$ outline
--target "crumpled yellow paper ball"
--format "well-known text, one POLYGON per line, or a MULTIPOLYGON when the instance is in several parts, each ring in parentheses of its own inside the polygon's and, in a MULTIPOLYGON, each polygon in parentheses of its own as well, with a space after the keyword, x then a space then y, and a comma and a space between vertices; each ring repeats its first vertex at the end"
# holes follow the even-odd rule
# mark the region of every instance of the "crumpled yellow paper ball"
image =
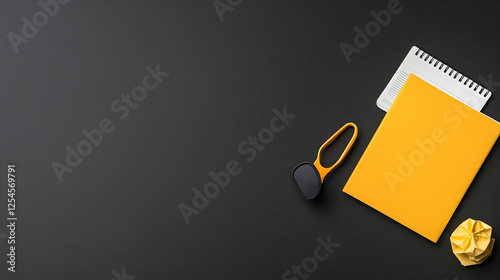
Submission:
POLYGON ((450 238, 453 252, 459 260, 463 266, 467 266, 480 264, 491 255, 491 253, 495 240, 496 239, 491 238, 492 232, 492 227, 478 220, 474 220, 469 218, 461 224, 458 227, 452 234, 450 238))

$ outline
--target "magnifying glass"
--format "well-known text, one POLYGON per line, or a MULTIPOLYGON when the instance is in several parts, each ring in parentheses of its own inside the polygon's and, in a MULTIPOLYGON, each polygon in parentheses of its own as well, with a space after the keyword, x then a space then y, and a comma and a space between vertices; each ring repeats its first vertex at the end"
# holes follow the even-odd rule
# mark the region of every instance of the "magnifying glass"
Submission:
POLYGON ((291 174, 294 183, 302 197, 309 200, 314 198, 319 194, 323 181, 327 174, 343 161, 349 151, 352 147, 358 135, 358 127, 353 123, 347 123, 333 135, 322 145, 318 151, 317 158, 313 164, 306 162, 301 163, 294 168, 291 174), (336 163, 327 168, 321 165, 321 155, 324 149, 330 145, 339 135, 349 128, 353 126, 354 130, 353 136, 342 154, 336 163))

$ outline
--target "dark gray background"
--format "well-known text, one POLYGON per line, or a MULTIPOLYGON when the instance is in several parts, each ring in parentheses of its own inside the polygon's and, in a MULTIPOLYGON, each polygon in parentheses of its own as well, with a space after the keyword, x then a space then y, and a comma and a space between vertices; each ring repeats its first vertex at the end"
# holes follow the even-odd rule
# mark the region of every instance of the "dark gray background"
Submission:
MULTIPOLYGON (((349 65, 338 47, 341 42, 353 43, 354 26, 363 27, 371 19, 370 10, 386 9, 387 1, 245 1, 220 21, 211 1, 73 1, 63 7, 16 56, 7 38, 7 32, 20 33, 22 16, 30 17, 40 8, 35 1, 0 1, 0 120, 1 136, 0 233, 6 233, 6 163, 17 163, 18 174, 17 274, 6 272, 7 242, 0 238, 0 279, 112 279, 111 271, 123 268, 137 279, 281 279, 283 272, 312 254, 318 237, 330 235, 333 242, 342 244, 308 279, 497 279, 500 272, 498 249, 483 265, 463 268, 451 252, 449 237, 456 226, 469 217, 490 223, 498 239, 500 230, 499 182, 500 150, 497 143, 436 245, 340 191, 343 187, 385 114, 374 103, 412 45, 418 46, 475 80, 481 76, 500 80, 499 1, 400 1, 404 8, 349 65), (321 196, 313 202, 301 200, 290 179, 290 170, 301 161, 314 161, 318 147, 348 120, 357 123, 361 134, 349 159, 326 179, 321 196), (117 128, 60 184, 50 166, 53 161, 64 162, 66 144, 74 147, 83 137, 80 130, 95 128, 102 117, 110 117, 117 128), (193 187, 201 188, 210 180, 208 172, 222 170, 231 159, 239 160, 244 170, 187 226, 178 209, 179 203, 191 203, 193 187), (146 66, 158 64, 172 74, 122 122, 108 109, 112 101, 142 82, 146 66), (236 150, 238 144, 268 125, 272 109, 285 107, 297 117, 249 164, 236 150)), ((496 91, 482 112, 498 120, 500 116, 500 92, 496 91)), ((347 137, 326 153, 325 164, 334 162, 347 137)))

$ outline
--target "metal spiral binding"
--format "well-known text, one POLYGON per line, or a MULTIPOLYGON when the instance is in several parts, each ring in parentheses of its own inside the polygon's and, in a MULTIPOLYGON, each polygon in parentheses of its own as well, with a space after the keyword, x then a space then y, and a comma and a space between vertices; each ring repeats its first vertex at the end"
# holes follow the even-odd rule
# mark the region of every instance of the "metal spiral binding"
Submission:
POLYGON ((432 66, 442 71, 446 74, 462 83, 467 86, 474 91, 487 98, 491 93, 490 91, 457 71, 420 49, 418 49, 414 55, 427 62, 432 66))

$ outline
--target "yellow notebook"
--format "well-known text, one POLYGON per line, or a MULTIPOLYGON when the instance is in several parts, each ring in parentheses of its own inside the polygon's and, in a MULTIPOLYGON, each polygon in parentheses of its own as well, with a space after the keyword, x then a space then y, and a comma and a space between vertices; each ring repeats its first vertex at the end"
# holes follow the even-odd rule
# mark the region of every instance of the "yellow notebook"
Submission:
POLYGON ((500 123, 477 111, 438 89, 416 76, 411 74, 383 120, 343 190, 346 193, 367 204, 400 223, 436 243, 452 215, 500 134, 500 123))

